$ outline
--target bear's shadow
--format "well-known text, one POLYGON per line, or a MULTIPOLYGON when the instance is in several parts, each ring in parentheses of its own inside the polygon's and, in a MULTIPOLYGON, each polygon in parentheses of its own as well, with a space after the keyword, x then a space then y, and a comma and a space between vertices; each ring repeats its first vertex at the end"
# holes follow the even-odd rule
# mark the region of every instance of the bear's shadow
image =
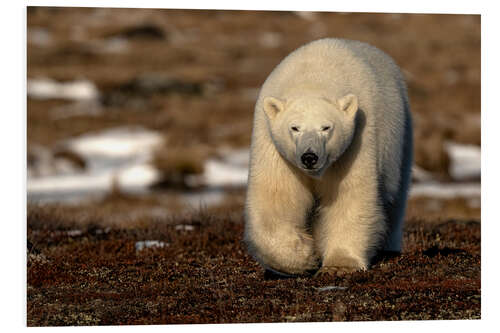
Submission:
MULTIPOLYGON (((264 280, 268 281, 271 280, 276 280, 291 279, 301 277, 313 277, 318 270, 312 270, 308 271, 304 274, 300 275, 291 275, 277 271, 269 269, 265 269, 264 274, 264 280)), ((382 262, 386 261, 391 260, 401 255, 401 252, 391 251, 379 251, 372 259, 370 267, 372 267, 382 262)))
POLYGON ((268 281, 271 280, 275 280, 292 279, 300 277, 311 277, 318 271, 316 270, 307 271, 305 274, 297 275, 291 275, 284 273, 268 269, 265 269, 264 274, 264 280, 268 281))

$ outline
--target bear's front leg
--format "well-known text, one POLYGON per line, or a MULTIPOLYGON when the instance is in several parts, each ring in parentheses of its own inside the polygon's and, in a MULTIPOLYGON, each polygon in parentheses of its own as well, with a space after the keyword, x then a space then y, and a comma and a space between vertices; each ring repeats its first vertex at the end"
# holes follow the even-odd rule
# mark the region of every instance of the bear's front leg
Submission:
POLYGON ((247 238, 247 244, 251 244, 249 247, 251 252, 264 268, 286 275, 298 275, 317 270, 319 266, 319 257, 315 252, 312 237, 302 230, 283 229, 274 233, 270 233, 263 238, 247 238))
POLYGON ((316 252, 312 236, 306 229, 306 220, 308 211, 313 203, 312 195, 305 193, 302 188, 298 193, 291 188, 294 184, 281 182, 281 184, 276 183, 263 186, 256 186, 251 183, 247 194, 245 240, 250 252, 265 268, 282 273, 294 275, 304 273, 311 270, 319 269, 319 257, 316 252))
POLYGON ((322 259, 322 266, 317 274, 328 274, 339 275, 350 272, 368 269, 371 259, 382 241, 385 230, 384 216, 380 207, 375 187, 370 188, 370 184, 355 184, 346 182, 348 185, 341 186, 336 196, 324 195, 325 202, 321 203, 318 220, 314 228, 314 233, 317 249, 322 259))

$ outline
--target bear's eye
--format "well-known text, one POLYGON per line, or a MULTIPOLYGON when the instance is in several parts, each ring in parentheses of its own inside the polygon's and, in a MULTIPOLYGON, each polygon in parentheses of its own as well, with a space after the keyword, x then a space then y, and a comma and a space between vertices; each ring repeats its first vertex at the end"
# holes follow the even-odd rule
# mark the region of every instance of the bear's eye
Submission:
POLYGON ((322 129, 322 131, 327 131, 332 127, 328 126, 323 126, 322 129))
POLYGON ((292 131, 299 132, 299 130, 297 126, 292 126, 291 129, 292 131))

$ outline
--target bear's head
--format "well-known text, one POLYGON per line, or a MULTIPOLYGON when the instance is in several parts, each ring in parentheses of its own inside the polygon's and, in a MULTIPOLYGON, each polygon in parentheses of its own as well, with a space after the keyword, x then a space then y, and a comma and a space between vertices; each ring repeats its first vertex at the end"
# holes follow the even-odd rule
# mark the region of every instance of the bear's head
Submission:
POLYGON ((326 98, 318 98, 304 97, 285 101, 277 98, 268 96, 263 99, 263 108, 267 117, 272 139, 279 153, 291 163, 311 177, 320 178, 332 163, 338 159, 351 143, 355 129, 355 120, 358 108, 358 98, 351 93, 343 97, 333 101, 326 98))

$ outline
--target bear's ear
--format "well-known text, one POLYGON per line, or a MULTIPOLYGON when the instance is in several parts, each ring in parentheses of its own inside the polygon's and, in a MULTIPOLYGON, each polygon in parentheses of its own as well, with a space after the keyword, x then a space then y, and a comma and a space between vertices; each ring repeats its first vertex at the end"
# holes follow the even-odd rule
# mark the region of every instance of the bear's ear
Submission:
POLYGON ((263 102, 263 106, 264 110, 270 119, 274 119, 276 115, 284 109, 284 103, 280 100, 276 98, 268 96, 264 98, 263 102))
POLYGON ((358 97, 352 94, 348 94, 337 101, 341 111, 343 111, 350 115, 355 115, 357 110, 358 110, 358 97))

